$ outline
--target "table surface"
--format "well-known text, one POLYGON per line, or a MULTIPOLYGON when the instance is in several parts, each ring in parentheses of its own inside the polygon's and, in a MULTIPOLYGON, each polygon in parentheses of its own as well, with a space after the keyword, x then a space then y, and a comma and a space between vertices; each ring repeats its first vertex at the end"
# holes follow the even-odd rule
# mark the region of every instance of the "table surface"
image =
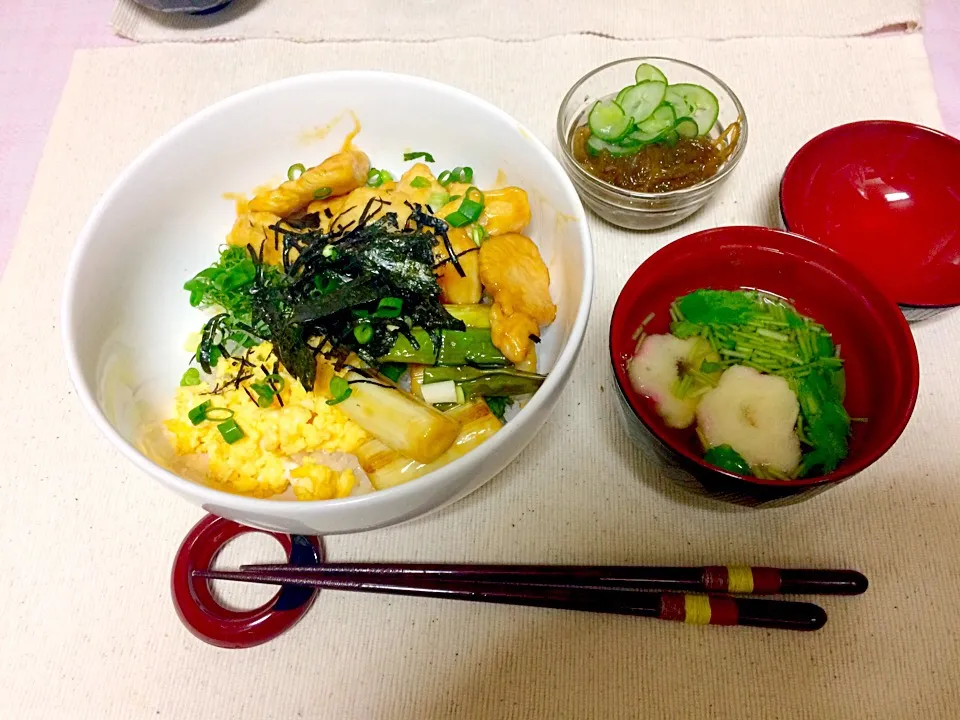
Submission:
MULTIPOLYGON (((0 273, 4 268, 18 230, 19 223, 42 151, 51 120, 68 73, 73 52, 77 49, 129 44, 111 33, 109 21, 114 0, 3 0, 0 10, 0 107, 5 108, 0 114, 0 186, 5 190, 0 196, 0 273)), ((938 92, 945 130, 960 136, 960 46, 955 42, 960 35, 960 3, 955 0, 928 0, 924 15, 924 36, 938 92)))

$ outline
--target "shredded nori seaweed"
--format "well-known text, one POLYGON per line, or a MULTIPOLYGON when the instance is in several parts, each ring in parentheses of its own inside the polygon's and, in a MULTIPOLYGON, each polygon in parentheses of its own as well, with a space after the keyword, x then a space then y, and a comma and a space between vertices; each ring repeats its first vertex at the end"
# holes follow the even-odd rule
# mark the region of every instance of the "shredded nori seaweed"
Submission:
POLYGON ((250 245, 241 257, 242 248, 229 247, 224 250, 219 263, 191 280, 187 288, 196 304, 224 309, 205 324, 196 358, 205 372, 210 372, 218 355, 238 354, 256 341, 270 341, 282 365, 309 391, 316 379, 316 355, 323 354, 341 368, 352 351, 375 368, 401 334, 419 348, 412 331, 414 327, 425 329, 439 345, 440 330, 466 330, 463 322, 450 315, 439 301, 440 291, 434 272, 434 247, 441 242, 461 276, 465 275, 447 234, 447 223, 427 213, 421 205, 408 203, 412 213, 404 227, 400 227, 389 202, 375 197, 366 203, 357 220, 340 227, 337 220, 355 207, 347 208, 331 223, 332 231, 321 230, 318 213, 270 226, 276 247, 282 247, 282 268, 264 264, 262 246, 258 254, 250 245), (377 315, 378 302, 385 298, 400 298, 403 309, 397 318, 377 315), (359 325, 369 325, 373 335, 354 332, 359 325), (226 290, 216 279, 224 277, 234 280, 226 290))

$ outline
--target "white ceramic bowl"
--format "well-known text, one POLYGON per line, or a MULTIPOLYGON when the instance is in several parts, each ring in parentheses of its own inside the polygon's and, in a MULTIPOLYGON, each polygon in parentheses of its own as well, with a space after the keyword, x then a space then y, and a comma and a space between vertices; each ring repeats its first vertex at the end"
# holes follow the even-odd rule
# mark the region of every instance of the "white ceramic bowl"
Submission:
POLYGON ((583 207, 559 163, 534 136, 506 113, 465 92, 425 79, 374 72, 334 72, 296 77, 259 87, 219 102, 173 129, 142 154, 115 182, 94 209, 78 241, 67 275, 63 306, 63 339, 69 371, 82 402, 102 431, 137 466, 165 486, 208 511, 262 529, 308 534, 356 532, 403 522, 458 500, 488 481, 514 459, 544 423, 569 378, 586 330, 594 276, 591 244, 583 207), (172 411, 172 397, 191 354, 183 349, 185 339, 202 324, 203 314, 190 307, 183 283, 214 260, 235 216, 234 204, 223 197, 224 192, 248 192, 265 182, 280 181, 291 163, 315 164, 337 150, 352 124, 348 115, 322 139, 309 132, 352 109, 364 128, 355 141, 377 167, 401 171, 404 151, 427 150, 435 156, 437 169, 470 164, 479 187, 492 187, 499 172, 529 192, 533 217, 527 232, 538 244, 551 272, 551 291, 558 306, 558 318, 542 335, 540 369, 550 375, 531 401, 493 438, 464 457, 424 477, 391 489, 341 500, 306 502, 254 499, 222 492, 181 477, 149 458, 163 455, 150 440, 158 423, 172 411))

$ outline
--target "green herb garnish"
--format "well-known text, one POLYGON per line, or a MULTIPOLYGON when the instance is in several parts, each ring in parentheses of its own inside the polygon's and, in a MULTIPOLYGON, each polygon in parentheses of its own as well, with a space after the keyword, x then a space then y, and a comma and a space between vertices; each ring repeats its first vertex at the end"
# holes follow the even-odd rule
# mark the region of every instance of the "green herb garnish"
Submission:
MULTIPOLYGON (((672 334, 680 338, 703 337, 721 358, 721 362, 703 361, 699 373, 719 372, 734 364, 744 365, 764 373, 779 375, 787 380, 798 399, 801 411, 799 433, 802 441, 809 449, 804 453, 798 476, 832 472, 846 456, 849 448, 850 419, 843 405, 845 382, 843 364, 832 338, 823 326, 797 312, 790 304, 779 298, 754 291, 697 290, 678 299, 670 308, 672 334)), ((730 470, 719 462, 713 463, 730 470)), ((677 390, 684 393, 682 384, 677 390)))
POLYGON ((750 466, 742 456, 729 445, 721 445, 708 449, 704 454, 704 460, 713 465, 727 471, 742 475, 751 475, 752 473, 750 466))
POLYGON ((504 421, 506 410, 513 402, 512 398, 505 396, 493 396, 483 398, 493 414, 502 422, 504 421))
POLYGON ((181 387, 194 386, 200 384, 201 380, 200 374, 198 368, 188 368, 183 375, 180 382, 181 387))

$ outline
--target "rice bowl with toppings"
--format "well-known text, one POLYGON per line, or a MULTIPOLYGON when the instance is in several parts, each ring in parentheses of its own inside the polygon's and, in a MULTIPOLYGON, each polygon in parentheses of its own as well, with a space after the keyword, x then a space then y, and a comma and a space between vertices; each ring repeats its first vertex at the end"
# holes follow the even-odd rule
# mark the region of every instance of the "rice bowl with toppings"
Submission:
MULTIPOLYGON (((64 301, 64 341, 70 370, 80 397, 99 426, 133 462, 174 491, 216 513, 260 528, 304 533, 351 532, 395 523, 438 508, 476 489, 509 463, 542 425, 568 379, 582 340, 592 293, 593 260, 583 210, 570 183, 551 154, 509 116, 467 94, 429 81, 379 73, 345 72, 294 78, 251 90, 204 111, 161 139, 125 172, 93 212, 72 260, 64 301), (426 164, 433 180, 417 171, 408 176, 409 190, 434 192, 442 177, 450 197, 474 191, 422 215, 462 214, 467 218, 455 234, 475 247, 490 245, 490 259, 534 246, 549 276, 548 293, 556 316, 547 323, 541 304, 511 293, 509 276, 488 275, 479 303, 448 302, 431 242, 429 267, 444 327, 425 330, 465 334, 471 342, 422 343, 420 319, 398 333, 407 344, 382 331, 400 323, 384 315, 409 312, 411 298, 393 290, 349 307, 349 337, 327 347, 307 337, 315 374, 311 385, 304 362, 289 359, 290 346, 257 332, 241 339, 234 328, 213 324, 203 354, 196 340, 197 330, 223 312, 184 284, 218 265, 222 271, 245 254, 240 270, 220 281, 245 283, 251 262, 257 273, 278 267, 276 237, 251 256, 250 239, 263 236, 260 212, 301 223, 301 209, 285 215, 253 204, 254 199, 302 176, 342 150, 353 113, 363 125, 355 144, 370 160, 361 183, 338 194, 313 186, 308 203, 334 201, 357 191, 371 196, 397 190, 406 172, 426 164), (388 423, 373 433, 359 414, 364 405, 380 405, 383 396, 413 398, 445 443, 428 443, 437 457, 412 444, 397 454, 411 423, 388 423), (525 229, 512 232, 472 220, 478 203, 491 215, 500 201, 510 204, 518 192, 528 192, 529 216, 525 229), (273 476, 264 488, 249 484, 260 460, 209 451, 220 444, 269 448, 284 468, 284 480, 277 479, 277 460, 261 458, 273 476), (465 443, 450 462, 435 464, 471 422, 487 438, 479 444, 465 443), (425 98, 433 103, 430 115, 405 118, 382 108, 420 107, 425 98), (229 390, 216 386, 237 376, 238 364, 251 376, 229 390), (362 461, 384 473, 380 491, 362 468, 362 461), (471 163, 475 178, 442 176, 471 163), (458 362, 429 364, 441 351, 458 362), (406 376, 391 378, 396 363, 407 365, 406 376), (478 134, 459 130, 467 117, 478 134), (434 162, 404 155, 429 152, 434 162), (235 206, 236 195, 244 195, 245 213, 235 206), (482 419, 472 411, 480 403, 487 409, 482 419), (275 502, 296 499, 298 487, 307 502, 275 502), (267 370, 247 368, 256 358, 267 370)), ((292 236, 305 229, 317 237, 331 219, 321 208, 313 227, 283 227, 292 236)), ((480 275, 480 249, 458 259, 463 267, 473 259, 480 275)), ((451 276, 450 293, 464 291, 451 276)), ((398 216, 396 230, 402 232, 408 224, 398 216)))

